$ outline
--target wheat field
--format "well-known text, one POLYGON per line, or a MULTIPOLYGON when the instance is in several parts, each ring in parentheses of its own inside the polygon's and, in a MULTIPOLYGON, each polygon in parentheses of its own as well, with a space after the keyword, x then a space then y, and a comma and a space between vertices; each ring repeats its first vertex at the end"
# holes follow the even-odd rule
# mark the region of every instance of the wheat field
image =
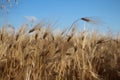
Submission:
POLYGON ((105 35, 100 34, 95 31, 91 32, 87 31, 79 31, 76 36, 76 32, 77 32, 73 26, 69 32, 70 33, 66 33, 66 30, 56 34, 49 28, 44 28, 39 24, 34 27, 31 29, 27 29, 29 28, 25 25, 21 26, 19 30, 15 30, 11 27, 9 27, 3 26, 0 30, 0 80, 120 80, 120 38, 117 34, 115 38, 111 37, 111 34, 105 35))

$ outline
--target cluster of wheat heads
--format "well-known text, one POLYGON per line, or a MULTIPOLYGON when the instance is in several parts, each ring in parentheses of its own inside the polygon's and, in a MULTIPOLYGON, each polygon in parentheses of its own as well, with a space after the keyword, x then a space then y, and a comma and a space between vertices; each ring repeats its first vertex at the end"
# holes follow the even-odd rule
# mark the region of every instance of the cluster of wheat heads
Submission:
POLYGON ((56 35, 54 35, 53 31, 49 28, 44 28, 39 24, 33 28, 29 30, 27 29, 26 25, 21 26, 21 28, 17 31, 16 31, 11 27, 2 27, 0 30, 0 80, 120 80, 120 38, 118 37, 114 39, 108 35, 104 36, 97 33, 96 32, 90 33, 87 31, 79 32, 76 36, 75 34, 76 32, 74 26, 68 35, 65 31, 64 31, 56 35))

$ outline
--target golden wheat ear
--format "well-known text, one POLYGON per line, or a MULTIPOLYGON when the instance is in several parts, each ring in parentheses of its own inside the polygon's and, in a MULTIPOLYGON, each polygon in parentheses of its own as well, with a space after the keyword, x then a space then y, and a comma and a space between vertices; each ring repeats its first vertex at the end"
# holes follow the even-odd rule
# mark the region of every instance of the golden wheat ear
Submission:
POLYGON ((30 32, 28 33, 31 33, 37 30, 40 31, 42 27, 42 24, 40 23, 36 25, 34 27, 28 31, 30 32))
POLYGON ((86 22, 89 23, 99 25, 103 25, 105 22, 100 19, 101 18, 95 17, 84 17, 82 18, 81 19, 81 20, 86 22))
POLYGON ((81 18, 81 20, 88 22, 92 21, 91 20, 87 18, 81 18))

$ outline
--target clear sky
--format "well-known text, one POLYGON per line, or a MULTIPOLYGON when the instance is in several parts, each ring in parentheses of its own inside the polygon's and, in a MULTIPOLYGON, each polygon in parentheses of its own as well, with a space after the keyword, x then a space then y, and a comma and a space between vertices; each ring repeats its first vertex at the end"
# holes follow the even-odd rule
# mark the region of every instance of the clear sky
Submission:
POLYGON ((70 25, 77 19, 83 17, 95 17, 93 16, 100 18, 103 22, 104 20, 105 24, 104 26, 109 27, 114 31, 120 32, 120 0, 18 0, 18 6, 14 6, 16 7, 10 9, 10 13, 6 16, 7 20, 16 27, 17 27, 23 23, 25 22, 25 16, 33 16, 37 18, 36 22, 37 21, 42 20, 49 20, 54 23, 55 22, 57 22, 57 25, 62 28, 66 27, 70 25))

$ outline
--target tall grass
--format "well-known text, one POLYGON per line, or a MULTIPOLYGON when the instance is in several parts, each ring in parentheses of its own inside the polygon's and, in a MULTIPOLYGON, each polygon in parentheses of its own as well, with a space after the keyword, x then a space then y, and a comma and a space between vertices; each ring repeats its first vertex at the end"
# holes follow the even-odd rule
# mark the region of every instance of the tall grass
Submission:
POLYGON ((40 24, 38 25, 37 25, 33 28, 29 30, 28 30, 26 25, 22 26, 21 27, 18 31, 16 31, 11 27, 2 27, 0 30, 0 80, 120 80, 120 39, 119 37, 115 38, 113 38, 108 35, 102 35, 94 31, 94 32, 90 33, 87 31, 80 32, 76 34, 75 27, 73 27, 70 33, 66 34, 64 31, 56 35, 55 36, 53 32, 51 29, 45 28, 47 29, 43 28, 40 24))

